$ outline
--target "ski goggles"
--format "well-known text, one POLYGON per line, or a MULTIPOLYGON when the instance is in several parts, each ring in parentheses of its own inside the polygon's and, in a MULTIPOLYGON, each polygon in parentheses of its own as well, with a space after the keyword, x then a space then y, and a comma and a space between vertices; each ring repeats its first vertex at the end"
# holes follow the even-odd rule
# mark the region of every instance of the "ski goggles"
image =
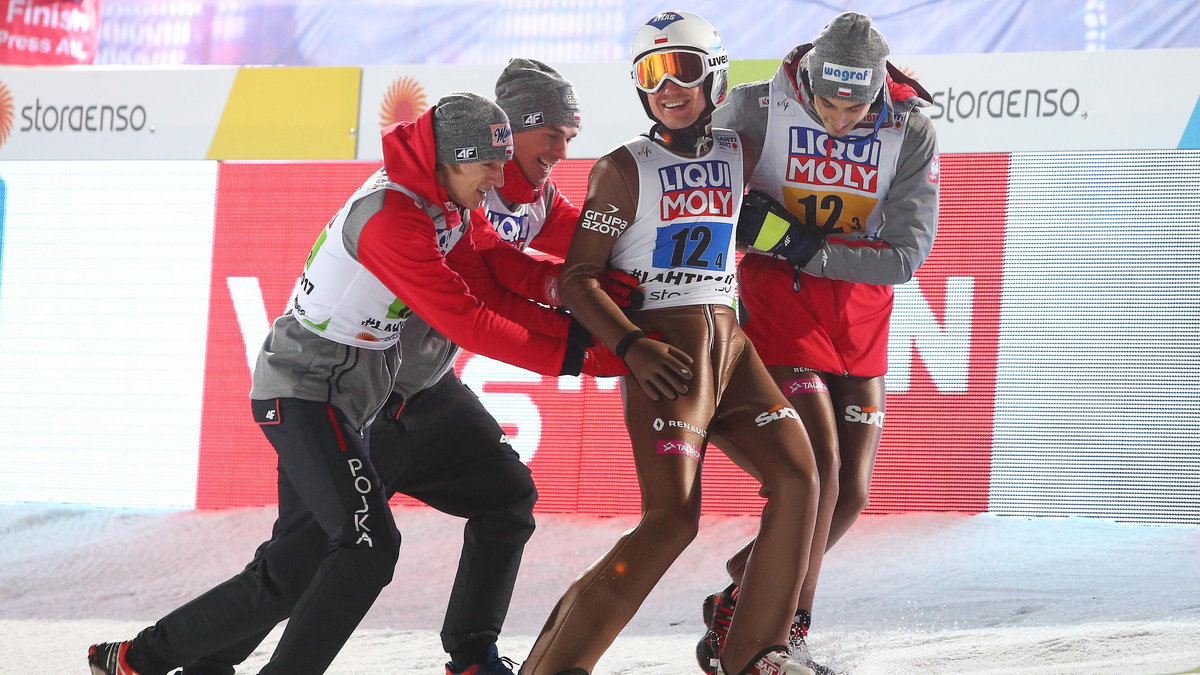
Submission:
POLYGON ((647 93, 654 93, 661 88, 665 80, 670 80, 685 88, 695 87, 703 81, 708 71, 702 54, 690 51, 660 51, 647 54, 634 63, 633 76, 637 87, 647 93))

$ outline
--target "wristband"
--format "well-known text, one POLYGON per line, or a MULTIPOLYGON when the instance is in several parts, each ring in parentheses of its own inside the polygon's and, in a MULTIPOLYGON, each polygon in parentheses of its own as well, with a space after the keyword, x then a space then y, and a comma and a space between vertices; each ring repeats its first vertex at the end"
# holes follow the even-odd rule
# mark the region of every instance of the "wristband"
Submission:
POLYGON ((631 345, 636 341, 645 337, 645 332, 639 329, 635 329, 622 337, 613 350, 613 353, 619 358, 624 359, 627 352, 631 345))

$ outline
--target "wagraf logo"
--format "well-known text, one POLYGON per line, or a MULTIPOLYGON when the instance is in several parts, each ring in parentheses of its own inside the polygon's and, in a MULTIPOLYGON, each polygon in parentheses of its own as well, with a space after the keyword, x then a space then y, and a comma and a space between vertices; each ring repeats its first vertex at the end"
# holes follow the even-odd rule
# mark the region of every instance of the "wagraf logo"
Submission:
POLYGON ((734 209, 730 167, 726 161, 709 160, 671 165, 658 170, 663 195, 660 201, 661 218, 667 221, 683 217, 706 216, 731 217, 734 209))
POLYGON ((826 62, 822 69, 822 78, 841 83, 866 84, 870 83, 873 72, 871 68, 859 68, 826 62))

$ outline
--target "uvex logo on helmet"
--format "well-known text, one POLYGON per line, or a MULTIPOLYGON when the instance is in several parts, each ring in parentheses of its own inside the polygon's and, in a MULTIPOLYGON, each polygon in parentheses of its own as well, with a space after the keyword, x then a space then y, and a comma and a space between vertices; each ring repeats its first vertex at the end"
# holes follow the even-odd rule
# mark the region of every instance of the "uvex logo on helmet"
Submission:
POLYGON ((428 109, 425 92, 419 81, 411 77, 399 77, 385 91, 379 110, 379 126, 383 128, 400 121, 413 121, 428 109))

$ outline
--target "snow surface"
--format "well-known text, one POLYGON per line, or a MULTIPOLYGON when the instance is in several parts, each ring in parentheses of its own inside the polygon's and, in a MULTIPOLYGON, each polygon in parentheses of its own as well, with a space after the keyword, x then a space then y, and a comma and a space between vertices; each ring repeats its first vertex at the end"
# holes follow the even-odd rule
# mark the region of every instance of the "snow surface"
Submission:
MULTIPOLYGON (((849 674, 932 673, 1161 674, 1200 671, 1200 527, 1135 525, 1088 519, 1016 519, 987 515, 921 514, 864 517, 828 557, 809 642, 818 660, 849 674)), ((0 506, 0 673, 86 675, 85 652, 91 642, 128 638, 166 612, 239 570, 269 531, 273 508, 196 512, 121 511, 47 505, 0 506)), ((396 509, 396 519, 405 537, 397 574, 328 672, 336 674, 441 674, 445 658, 437 637, 461 542, 461 521, 427 509, 396 509)), ((755 518, 707 517, 698 538, 666 576, 592 674, 684 675, 700 673, 691 654, 702 631, 700 601, 724 585, 723 559, 755 531, 755 518)), ((543 514, 528 548, 500 648, 518 662, 525 655, 552 606, 572 578, 604 552, 636 520, 543 514)), ((238 672, 254 673, 265 662, 278 636, 278 629, 238 672)))

